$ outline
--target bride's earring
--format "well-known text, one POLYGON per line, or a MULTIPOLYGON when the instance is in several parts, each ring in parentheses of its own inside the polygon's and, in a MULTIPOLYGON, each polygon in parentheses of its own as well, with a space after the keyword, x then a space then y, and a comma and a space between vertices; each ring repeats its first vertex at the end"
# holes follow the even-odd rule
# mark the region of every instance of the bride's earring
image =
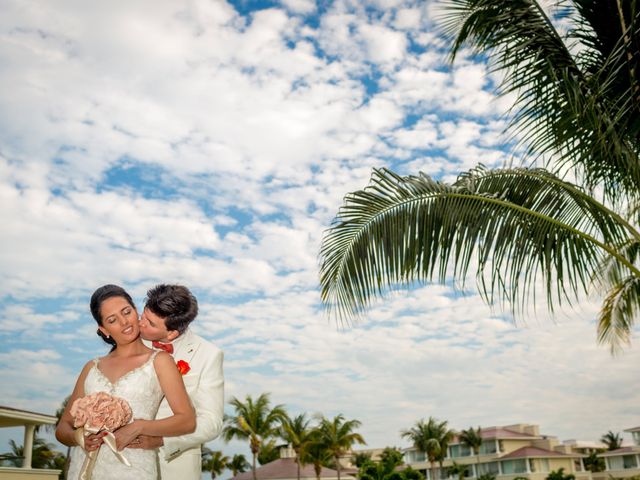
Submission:
POLYGON ((111 338, 110 335, 106 335, 106 338, 109 339, 111 338))

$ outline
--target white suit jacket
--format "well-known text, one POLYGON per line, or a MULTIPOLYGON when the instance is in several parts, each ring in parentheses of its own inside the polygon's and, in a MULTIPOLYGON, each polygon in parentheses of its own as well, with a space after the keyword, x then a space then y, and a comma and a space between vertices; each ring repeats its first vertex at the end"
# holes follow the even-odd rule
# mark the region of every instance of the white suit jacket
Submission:
MULTIPOLYGON (((191 368, 183 377, 187 392, 195 409, 196 417, 196 428, 193 433, 176 437, 163 437, 164 446, 159 449, 160 472, 162 480, 186 479, 201 480, 201 445, 217 437, 221 432, 223 425, 224 389, 223 366, 223 352, 206 340, 187 329, 174 343, 174 361, 185 360, 191 368)), ((155 418, 165 418, 172 415, 168 402, 163 398, 155 418)))

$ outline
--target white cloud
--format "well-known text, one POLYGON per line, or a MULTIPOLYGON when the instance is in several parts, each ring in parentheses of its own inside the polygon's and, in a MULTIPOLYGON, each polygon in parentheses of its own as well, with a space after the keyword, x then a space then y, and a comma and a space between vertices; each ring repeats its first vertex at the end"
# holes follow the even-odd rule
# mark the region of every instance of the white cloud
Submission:
POLYGON ((316 4, 314 0, 282 0, 283 5, 290 9, 292 12, 302 14, 308 14, 314 12, 316 9, 316 4))
POLYGON ((416 8, 402 8, 397 11, 394 22, 394 26, 399 29, 418 30, 422 24, 423 20, 420 9, 416 8))
POLYGON ((359 31, 366 45, 367 58, 376 63, 396 62, 400 60, 404 57, 407 45, 406 36, 401 32, 397 31, 378 25, 370 25, 366 24, 360 26, 359 31))

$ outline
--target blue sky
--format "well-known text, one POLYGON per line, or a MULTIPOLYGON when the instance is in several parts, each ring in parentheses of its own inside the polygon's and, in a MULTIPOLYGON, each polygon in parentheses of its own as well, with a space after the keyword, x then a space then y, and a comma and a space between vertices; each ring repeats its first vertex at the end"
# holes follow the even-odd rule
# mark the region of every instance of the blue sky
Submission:
MULTIPOLYGON (((362 433, 370 446, 405 445, 397 432, 426 416, 448 419, 454 428, 527 422, 540 424, 543 432, 563 438, 595 439, 609 429, 617 431, 637 425, 637 347, 616 358, 595 344, 594 320, 599 294, 549 320, 542 304, 537 316, 521 320, 517 327, 505 313, 488 309, 473 290, 462 296, 445 286, 432 285, 399 292, 374 306, 365 322, 341 331, 324 316, 319 301, 317 255, 321 239, 347 192, 366 186, 373 167, 390 167, 401 173, 423 172, 447 180, 481 162, 492 167, 508 160, 503 131, 510 99, 494 96, 495 77, 483 62, 463 52, 452 69, 446 60, 447 45, 436 29, 437 8, 430 2, 396 0, 315 2, 307 0, 227 3, 221 0, 114 2, 22 2, 3 0, 0 21, 0 194, 3 233, 0 239, 0 381, 5 387, 0 404, 52 414, 69 391, 86 360, 106 353, 87 308, 90 293, 105 282, 122 284, 141 302, 147 288, 159 282, 181 282, 191 287, 201 302, 201 314, 193 328, 226 351, 227 398, 269 392, 292 412, 342 414, 363 421, 362 433)), ((228 453, 249 452, 243 445, 210 444, 228 453)), ((0 431, 0 445, 21 434, 0 431)))

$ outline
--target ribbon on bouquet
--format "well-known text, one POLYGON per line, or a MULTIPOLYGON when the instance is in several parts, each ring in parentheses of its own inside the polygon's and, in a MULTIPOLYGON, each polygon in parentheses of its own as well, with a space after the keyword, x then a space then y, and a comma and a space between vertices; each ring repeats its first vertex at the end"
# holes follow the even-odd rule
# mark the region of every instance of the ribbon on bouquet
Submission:
MULTIPOLYGON (((91 479, 98 453, 100 449, 89 452, 85 452, 86 456, 82 466, 78 480, 89 480, 91 479)), ((107 433, 102 439, 107 446, 111 449, 118 460, 130 468, 131 464, 128 460, 117 448, 116 443, 116 439, 112 432, 107 431, 107 433)), ((99 433, 101 429, 86 427, 82 427, 75 430, 74 435, 79 445, 84 449, 84 438, 90 435, 99 433)))

